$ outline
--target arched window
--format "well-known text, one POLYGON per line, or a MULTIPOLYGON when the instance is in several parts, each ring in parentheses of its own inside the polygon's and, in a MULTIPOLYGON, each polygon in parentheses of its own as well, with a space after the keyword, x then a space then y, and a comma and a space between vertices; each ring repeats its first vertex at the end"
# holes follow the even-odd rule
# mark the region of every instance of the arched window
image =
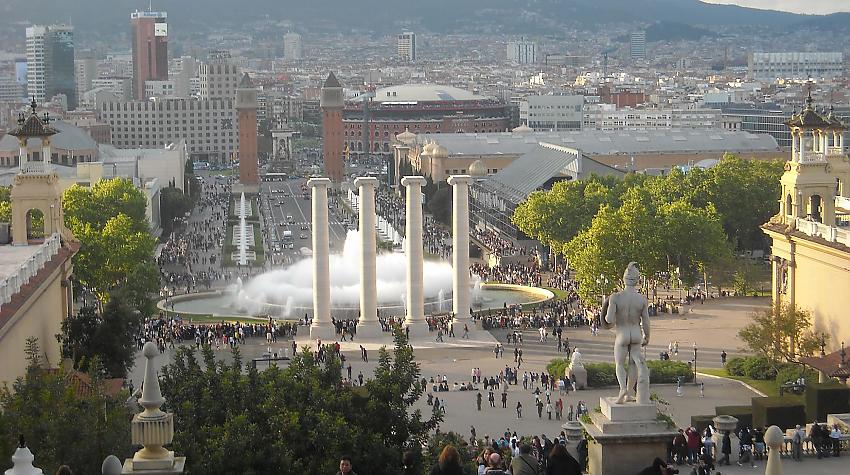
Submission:
POLYGON ((44 215, 42 211, 34 208, 27 211, 26 217, 27 229, 27 239, 40 239, 44 238, 44 215))
POLYGON ((791 215, 793 214, 792 203, 792 197, 789 193, 786 197, 785 204, 785 214, 787 215, 791 215))

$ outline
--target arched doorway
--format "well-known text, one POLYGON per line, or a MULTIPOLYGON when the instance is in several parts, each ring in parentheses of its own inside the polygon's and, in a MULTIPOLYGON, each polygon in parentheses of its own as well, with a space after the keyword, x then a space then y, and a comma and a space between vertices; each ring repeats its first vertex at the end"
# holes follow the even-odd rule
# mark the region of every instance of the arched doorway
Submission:
POLYGON ((812 219, 819 222, 822 222, 822 200, 820 195, 811 195, 809 203, 809 213, 812 219))
POLYGON ((40 209, 34 208, 27 211, 26 217, 27 231, 27 239, 43 239, 45 235, 44 226, 44 214, 40 209))

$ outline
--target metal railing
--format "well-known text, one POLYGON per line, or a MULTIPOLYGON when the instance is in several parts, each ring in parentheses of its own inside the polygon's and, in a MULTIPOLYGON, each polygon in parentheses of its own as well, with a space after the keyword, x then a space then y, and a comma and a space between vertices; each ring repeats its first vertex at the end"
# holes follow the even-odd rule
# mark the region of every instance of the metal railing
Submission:
POLYGON ((59 233, 55 233, 44 240, 39 249, 24 262, 19 267, 16 271, 7 276, 0 281, 0 309, 4 305, 9 303, 14 295, 20 292, 22 286, 26 285, 54 256, 58 254, 61 245, 59 233))

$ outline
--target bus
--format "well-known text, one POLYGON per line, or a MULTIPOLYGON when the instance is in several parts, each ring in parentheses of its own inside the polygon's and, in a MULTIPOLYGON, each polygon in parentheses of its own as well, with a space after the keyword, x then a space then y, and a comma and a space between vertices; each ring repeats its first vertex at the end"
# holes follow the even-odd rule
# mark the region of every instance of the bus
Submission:
POLYGON ((284 181, 288 179, 288 173, 267 173, 263 175, 263 181, 268 182, 273 182, 275 181, 280 182, 284 181))

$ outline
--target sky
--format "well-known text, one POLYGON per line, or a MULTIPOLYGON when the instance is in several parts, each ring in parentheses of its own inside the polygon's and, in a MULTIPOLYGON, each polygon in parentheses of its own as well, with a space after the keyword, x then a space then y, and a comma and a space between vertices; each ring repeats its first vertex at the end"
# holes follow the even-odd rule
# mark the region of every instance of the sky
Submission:
POLYGON ((850 12, 850 0, 701 0, 707 3, 732 4, 748 7, 808 14, 828 14, 838 12, 850 12))

